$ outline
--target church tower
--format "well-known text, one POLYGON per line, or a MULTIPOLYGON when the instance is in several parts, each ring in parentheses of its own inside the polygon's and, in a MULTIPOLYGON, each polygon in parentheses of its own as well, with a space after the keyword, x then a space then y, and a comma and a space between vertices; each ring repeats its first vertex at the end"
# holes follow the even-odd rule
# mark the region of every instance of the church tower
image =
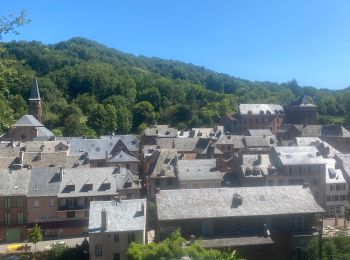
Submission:
POLYGON ((42 107, 39 89, 38 84, 36 76, 33 80, 31 92, 29 100, 29 114, 34 116, 39 122, 42 122, 42 107))

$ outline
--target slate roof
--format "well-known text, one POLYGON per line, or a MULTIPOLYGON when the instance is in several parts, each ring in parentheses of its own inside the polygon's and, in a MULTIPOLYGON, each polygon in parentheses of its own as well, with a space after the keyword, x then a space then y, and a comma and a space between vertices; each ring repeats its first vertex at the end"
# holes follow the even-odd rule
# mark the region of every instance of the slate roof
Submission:
POLYGON ((115 135, 113 138, 89 139, 78 139, 73 138, 68 140, 68 144, 70 145, 70 155, 79 155, 83 154, 87 152, 90 159, 106 159, 106 153, 110 156, 113 149, 120 139, 125 145, 130 152, 138 152, 139 148, 137 141, 134 135, 123 135, 118 138, 115 135))
POLYGON ((316 107, 316 106, 313 102, 311 97, 310 99, 310 97, 306 95, 303 95, 301 96, 296 100, 291 103, 290 106, 307 106, 316 107))
POLYGON ((40 95, 37 79, 35 76, 35 80, 34 78, 32 84, 31 93, 29 99, 30 100, 41 100, 40 95))
POLYGON ((273 135, 270 129, 249 129, 248 131, 251 137, 252 136, 273 136, 273 135))
POLYGON ((265 115, 268 113, 269 110, 272 116, 282 112, 283 114, 283 108, 281 105, 273 104, 240 104, 239 106, 239 110, 241 115, 248 115, 250 110, 252 115, 260 115, 260 114, 262 110, 265 115))
POLYGON ((306 187, 293 185, 294 186, 274 186, 252 187, 228 188, 189 189, 171 190, 160 190, 156 197, 158 221, 193 219, 202 219, 232 217, 265 216, 278 215, 297 214, 320 213, 324 211, 315 201, 309 188, 306 187), (242 205, 234 208, 233 201, 233 196, 237 194, 242 197, 242 205))
POLYGON ((231 144, 233 145, 235 149, 239 149, 244 147, 243 140, 244 136, 238 135, 231 135, 225 136, 227 135, 222 134, 218 139, 215 144, 231 144))
POLYGON ((33 141, 29 142, 26 142, 25 145, 25 151, 28 152, 40 152, 38 151, 47 152, 55 152, 55 147, 61 143, 65 146, 68 146, 67 141, 33 141))
POLYGON ((344 174, 344 176, 349 182, 350 178, 350 154, 337 154, 335 158, 339 162, 344 174))
POLYGON ((17 127, 24 126, 39 127, 43 127, 44 125, 39 122, 34 116, 30 115, 24 115, 12 126, 17 127))
POLYGON ((342 169, 336 169, 336 160, 335 160, 332 158, 327 158, 326 160, 325 158, 326 164, 326 184, 332 184, 341 183, 345 184, 346 182, 346 181, 341 170, 342 169))
POLYGON ((29 178, 30 174, 29 174, 28 170, 17 170, 13 171, 9 170, 5 170, 1 172, 0 177, 0 196, 9 196, 26 195, 28 190, 29 178))
POLYGON ((114 201, 90 201, 89 224, 89 233, 112 232, 137 231, 144 231, 145 229, 146 221, 145 214, 142 213, 141 209, 143 203, 144 207, 144 213, 147 209, 147 203, 146 199, 134 199, 130 200, 120 200, 122 201, 117 203, 114 201), (104 208, 107 212, 107 228, 104 230, 102 230, 101 221, 101 212, 104 208))
POLYGON ((274 242, 270 236, 264 237, 266 236, 238 236, 234 237, 225 237, 206 239, 201 240, 203 248, 226 248, 234 246, 242 246, 263 245, 274 244, 274 242))
POLYGON ((52 137, 55 135, 52 132, 45 127, 38 127, 34 128, 39 132, 37 134, 39 138, 42 137, 52 137))
POLYGON ((268 142, 265 137, 259 136, 245 136, 244 139, 245 145, 248 147, 268 147, 270 146, 268 142))
POLYGON ((286 147, 276 147, 274 148, 278 158, 279 162, 283 165, 300 165, 325 164, 325 162, 323 158, 319 153, 316 147, 312 146, 302 146, 304 147, 296 146, 290 146, 286 147))
POLYGON ((220 172, 216 166, 216 159, 198 159, 196 160, 180 160, 177 162, 178 168, 178 178, 180 182, 185 181, 195 181, 216 180, 223 180, 223 173, 220 172))
POLYGON ((28 191, 27 196, 29 197, 52 196, 57 196, 60 186, 60 168, 38 168, 34 169, 35 168, 31 169, 29 174, 30 176, 28 191))
POLYGON ((73 197, 90 196, 113 195, 117 193, 118 181, 122 181, 125 179, 120 177, 120 174, 116 168, 108 167, 104 167, 102 168, 85 168, 69 169, 65 169, 59 192, 59 197, 73 197), (84 186, 88 180, 93 184, 92 190, 88 190, 84 189, 84 186), (110 189, 103 189, 103 183, 110 183, 110 189), (71 191, 66 187, 72 184, 76 185, 75 186, 75 190, 71 191))
POLYGON ((206 138, 201 138, 195 137, 193 138, 156 138, 156 145, 157 145, 161 148, 173 149, 177 149, 178 152, 195 152, 201 154, 206 153, 210 143, 210 139, 206 138))
POLYGON ((158 157, 155 162, 151 165, 148 175, 152 178, 163 177, 161 176, 170 177, 175 177, 175 171, 177 156, 177 151, 174 149, 161 149, 156 151, 158 153, 158 157))
POLYGON ((123 162, 139 162, 139 160, 123 151, 120 151, 119 153, 107 159, 108 162, 116 162, 114 163, 123 162))
POLYGON ((148 136, 153 136, 163 138, 173 138, 177 137, 177 129, 175 128, 170 127, 167 125, 157 125, 153 127, 149 127, 144 130, 143 135, 148 136))

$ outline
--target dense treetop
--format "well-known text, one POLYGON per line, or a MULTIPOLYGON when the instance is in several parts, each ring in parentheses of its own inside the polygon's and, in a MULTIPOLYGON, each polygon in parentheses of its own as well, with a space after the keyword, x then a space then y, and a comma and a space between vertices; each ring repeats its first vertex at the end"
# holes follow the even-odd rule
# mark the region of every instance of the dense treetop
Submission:
POLYGON ((307 94, 316 99, 319 107, 320 123, 350 123, 350 89, 335 91, 310 87, 300 87, 295 80, 282 84, 270 82, 253 82, 214 72, 202 67, 175 61, 127 54, 83 38, 74 38, 54 45, 46 45, 36 41, 30 42, 23 41, 6 43, 0 43, 0 132, 5 131, 14 121, 26 112, 26 104, 33 76, 37 75, 44 106, 44 124, 58 135, 86 135, 91 136, 114 133, 125 133, 141 131, 145 127, 156 122, 175 124, 180 128, 199 126, 211 126, 218 123, 223 113, 236 111, 239 103, 256 103, 267 102, 287 104, 300 95, 307 94))

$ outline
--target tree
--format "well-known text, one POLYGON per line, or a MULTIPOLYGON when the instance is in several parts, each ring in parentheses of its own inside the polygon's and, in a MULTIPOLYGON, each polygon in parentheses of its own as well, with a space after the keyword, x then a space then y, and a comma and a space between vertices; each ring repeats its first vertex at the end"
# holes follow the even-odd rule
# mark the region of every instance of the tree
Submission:
POLYGON ((133 114, 133 123, 135 131, 142 123, 144 123, 148 125, 154 124, 156 119, 156 113, 155 113, 153 105, 150 102, 146 101, 142 101, 134 105, 133 114))
POLYGON ((29 241, 33 243, 35 247, 35 251, 36 249, 36 244, 41 241, 42 241, 42 233, 40 228, 38 224, 36 222, 33 228, 29 230, 28 237, 29 241))
POLYGON ((8 16, 4 16, 0 18, 0 41, 4 35, 9 33, 13 33, 16 35, 18 35, 19 34, 16 28, 22 26, 31 22, 30 20, 26 18, 26 11, 22 11, 19 16, 10 15, 8 16))
POLYGON ((172 260, 179 259, 182 257, 189 257, 192 259, 209 259, 207 260, 222 259, 233 260, 237 259, 236 251, 222 251, 210 249, 204 249, 199 241, 195 241, 188 245, 185 245, 187 241, 183 238, 179 229, 177 229, 167 238, 159 243, 141 244, 136 243, 132 243, 127 252, 130 257, 135 260, 147 260, 168 259, 172 260))
POLYGON ((117 125, 116 116, 116 110, 114 106, 109 104, 103 105, 99 104, 92 110, 88 117, 88 121, 87 122, 90 127, 94 130, 95 130, 98 135, 108 134, 112 134, 116 129, 117 125))

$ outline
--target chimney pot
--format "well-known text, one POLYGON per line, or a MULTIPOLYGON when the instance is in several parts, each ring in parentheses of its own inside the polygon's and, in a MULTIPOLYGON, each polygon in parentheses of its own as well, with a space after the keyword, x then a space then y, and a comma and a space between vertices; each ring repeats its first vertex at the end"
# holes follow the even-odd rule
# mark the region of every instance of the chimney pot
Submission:
POLYGON ((103 208, 101 212, 101 225, 102 229, 106 230, 105 229, 107 228, 107 223, 108 225, 107 220, 108 222, 107 217, 107 212, 105 208, 103 208))

